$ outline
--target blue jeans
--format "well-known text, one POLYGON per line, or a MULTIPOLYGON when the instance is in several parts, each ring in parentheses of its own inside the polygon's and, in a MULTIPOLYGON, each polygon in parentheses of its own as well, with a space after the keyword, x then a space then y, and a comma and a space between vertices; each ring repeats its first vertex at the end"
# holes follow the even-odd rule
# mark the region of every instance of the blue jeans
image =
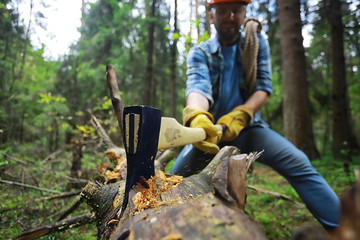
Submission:
MULTIPOLYGON (((337 227, 340 219, 340 202, 337 196, 324 179, 314 168, 311 164, 307 156, 290 142, 280 135, 271 129, 257 126, 258 127, 249 127, 243 130, 237 138, 232 143, 219 143, 220 147, 227 145, 232 145, 238 147, 242 153, 259 152, 265 150, 257 161, 269 166, 286 178, 299 195, 309 210, 318 220, 324 227, 329 229, 337 227)), ((187 145, 180 153, 173 166, 170 173, 179 175, 188 176, 202 170, 212 159, 214 155, 205 154, 191 145, 187 145)))

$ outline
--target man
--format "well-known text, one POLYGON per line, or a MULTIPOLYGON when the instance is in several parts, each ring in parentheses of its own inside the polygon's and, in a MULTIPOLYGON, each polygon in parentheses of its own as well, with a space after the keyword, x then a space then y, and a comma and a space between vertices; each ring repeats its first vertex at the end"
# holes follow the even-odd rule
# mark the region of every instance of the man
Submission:
POLYGON ((186 176, 199 172, 205 167, 222 146, 231 145, 238 147, 244 153, 264 151, 258 161, 271 167, 285 177, 295 189, 310 211, 326 229, 330 230, 338 226, 340 209, 339 199, 323 178, 313 167, 305 154, 284 138, 269 128, 267 124, 262 120, 258 111, 266 104, 272 91, 269 49, 267 42, 261 34, 257 33, 258 43, 256 79, 251 91, 245 77, 242 58, 242 45, 244 38, 241 34, 240 29, 246 19, 246 6, 252 0, 211 0, 209 18, 217 32, 217 36, 193 47, 188 54, 187 65, 186 106, 183 111, 183 118, 185 126, 205 128, 207 136, 205 141, 184 147, 170 172, 174 174, 186 176), (223 134, 217 132, 214 123, 222 125, 225 129, 223 134))

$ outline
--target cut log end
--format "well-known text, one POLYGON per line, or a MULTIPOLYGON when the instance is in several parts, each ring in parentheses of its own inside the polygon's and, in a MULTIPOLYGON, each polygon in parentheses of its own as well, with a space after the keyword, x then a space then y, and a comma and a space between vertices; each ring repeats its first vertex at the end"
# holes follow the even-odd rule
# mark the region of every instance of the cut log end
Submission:
POLYGON ((262 153, 251 153, 249 154, 239 154, 233 155, 228 158, 223 158, 217 168, 212 180, 215 190, 218 196, 224 199, 228 204, 241 210, 243 210, 245 205, 246 197, 246 174, 249 170, 250 166, 262 153))

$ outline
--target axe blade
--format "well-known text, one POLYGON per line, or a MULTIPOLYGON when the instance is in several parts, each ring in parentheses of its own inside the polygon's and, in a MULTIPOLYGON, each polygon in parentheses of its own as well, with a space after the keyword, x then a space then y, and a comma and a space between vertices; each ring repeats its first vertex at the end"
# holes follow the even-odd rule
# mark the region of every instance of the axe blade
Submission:
POLYGON ((155 174, 154 163, 157 151, 161 120, 161 110, 145 106, 132 106, 124 108, 123 125, 124 126, 123 137, 127 159, 127 173, 124 197, 120 217, 126 208, 131 188, 144 178, 146 180, 155 174))

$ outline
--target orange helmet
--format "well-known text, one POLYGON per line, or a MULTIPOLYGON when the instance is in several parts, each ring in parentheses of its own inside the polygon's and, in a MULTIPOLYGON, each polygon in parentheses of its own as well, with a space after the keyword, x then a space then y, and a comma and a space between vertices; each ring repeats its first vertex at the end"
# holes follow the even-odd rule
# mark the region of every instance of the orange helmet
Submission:
POLYGON ((247 3, 245 4, 251 3, 251 0, 210 0, 209 5, 215 4, 218 3, 234 2, 238 2, 247 3))

